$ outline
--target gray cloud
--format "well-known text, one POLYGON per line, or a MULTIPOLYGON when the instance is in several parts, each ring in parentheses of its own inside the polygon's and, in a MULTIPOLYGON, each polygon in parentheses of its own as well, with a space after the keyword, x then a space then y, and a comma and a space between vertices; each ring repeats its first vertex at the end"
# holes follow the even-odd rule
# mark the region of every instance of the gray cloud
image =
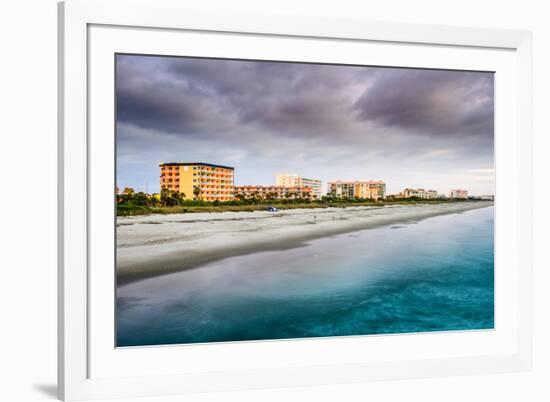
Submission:
POLYGON ((283 135, 295 135, 315 131, 319 134, 332 134, 351 122, 348 117, 353 100, 345 89, 356 84, 354 76, 361 72, 356 68, 344 69, 332 66, 279 63, 264 63, 240 61, 175 58, 156 59, 157 63, 140 63, 140 56, 119 56, 117 67, 117 103, 118 121, 131 123, 144 128, 155 128, 174 133, 191 135, 199 133, 203 135, 240 128, 244 125, 256 125, 264 131, 277 131, 283 135))
POLYGON ((245 61, 118 55, 117 60, 117 131, 119 180, 133 183, 158 181, 157 162, 171 160, 197 160, 235 165, 239 169, 237 177, 248 182, 263 183, 273 181, 272 175, 281 170, 319 176, 325 181, 340 178, 380 178, 388 181, 390 191, 398 191, 403 184, 414 186, 409 176, 420 178, 418 186, 430 187, 430 177, 435 181, 433 186, 466 187, 475 175, 468 172, 492 169, 493 147, 493 75, 489 73, 245 61), (445 184, 445 171, 448 178, 455 177, 464 181, 445 184), (334 174, 335 163, 341 170, 334 174))
POLYGON ((492 139, 494 130, 493 121, 494 99, 493 77, 491 73, 404 69, 388 69, 379 73, 372 87, 368 88, 354 106, 359 112, 359 119, 374 121, 383 125, 393 126, 430 135, 472 135, 492 139))

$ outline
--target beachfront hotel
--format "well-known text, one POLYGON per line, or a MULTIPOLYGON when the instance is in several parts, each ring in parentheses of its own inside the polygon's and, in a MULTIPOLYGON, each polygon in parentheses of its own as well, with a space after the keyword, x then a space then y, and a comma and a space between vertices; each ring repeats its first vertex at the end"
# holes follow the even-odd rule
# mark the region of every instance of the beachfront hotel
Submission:
POLYGON ((375 181, 371 180, 372 181, 337 181, 328 183, 328 194, 341 198, 355 198, 372 199, 376 200, 385 198, 386 194, 386 186, 384 181, 379 180, 375 181))
POLYGON ((184 195, 184 199, 189 200, 218 201, 228 201, 234 199, 234 168, 232 167, 199 162, 183 163, 162 163, 159 165, 160 169, 160 188, 178 192, 184 195))
POLYGON ((297 186, 293 187, 275 186, 247 185, 235 186, 235 197, 247 199, 255 198, 262 199, 310 199, 310 200, 314 198, 312 187, 297 186))
POLYGON ((450 198, 453 199, 468 199, 468 191, 466 190, 459 189, 455 189, 450 191, 450 198))
POLYGON ((292 173, 282 173, 275 176, 276 186, 296 188, 297 187, 310 187, 312 190, 313 198, 320 199, 322 195, 322 181, 318 179, 313 179, 302 177, 296 174, 292 173))
POLYGON ((407 188, 405 189, 404 189, 403 193, 400 193, 401 198, 410 198, 414 197, 424 199, 435 199, 439 198, 439 196, 436 190, 426 190, 421 188, 417 189, 407 188))

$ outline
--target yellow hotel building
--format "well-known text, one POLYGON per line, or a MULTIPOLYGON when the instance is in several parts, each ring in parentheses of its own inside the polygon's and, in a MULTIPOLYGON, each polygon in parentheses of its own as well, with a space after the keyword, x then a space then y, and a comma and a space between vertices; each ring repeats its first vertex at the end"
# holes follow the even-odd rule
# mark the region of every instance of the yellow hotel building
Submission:
POLYGON ((183 194, 186 200, 221 201, 226 201, 234 199, 234 168, 232 167, 199 162, 183 163, 162 163, 159 165, 160 169, 160 188, 178 192, 183 194))

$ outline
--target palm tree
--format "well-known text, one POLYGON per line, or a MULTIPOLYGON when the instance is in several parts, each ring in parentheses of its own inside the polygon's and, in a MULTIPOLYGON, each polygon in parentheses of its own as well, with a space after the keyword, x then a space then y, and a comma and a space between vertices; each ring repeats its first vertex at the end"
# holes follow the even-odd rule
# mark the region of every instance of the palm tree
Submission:
POLYGON ((193 191, 193 193, 196 199, 199 199, 200 198, 201 190, 199 186, 194 186, 193 191))

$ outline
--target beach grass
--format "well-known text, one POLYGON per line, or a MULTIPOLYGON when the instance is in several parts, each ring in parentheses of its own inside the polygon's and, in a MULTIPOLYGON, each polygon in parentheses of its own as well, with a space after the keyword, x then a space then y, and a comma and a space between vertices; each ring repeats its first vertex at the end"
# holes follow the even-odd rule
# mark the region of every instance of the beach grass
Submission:
POLYGON ((202 205, 153 206, 125 203, 117 205, 117 216, 133 216, 159 214, 203 213, 236 212, 249 212, 266 210, 269 206, 273 206, 281 210, 297 209, 333 208, 342 208, 362 206, 408 205, 427 204, 437 204, 459 202, 469 202, 466 200, 408 200, 360 201, 342 201, 336 202, 314 201, 306 203, 301 202, 291 203, 263 202, 265 203, 235 205, 234 203, 226 204, 221 203, 217 205, 210 203, 202 203, 202 205))

